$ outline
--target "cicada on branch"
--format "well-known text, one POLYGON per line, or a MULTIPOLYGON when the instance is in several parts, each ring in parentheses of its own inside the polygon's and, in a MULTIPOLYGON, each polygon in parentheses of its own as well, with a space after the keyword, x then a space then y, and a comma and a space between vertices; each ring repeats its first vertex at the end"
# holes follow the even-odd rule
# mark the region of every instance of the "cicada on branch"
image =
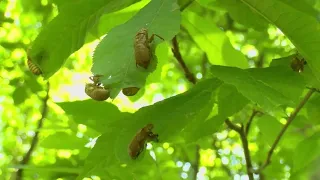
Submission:
POLYGON ((95 100, 99 101, 103 101, 109 98, 110 94, 110 93, 109 89, 106 88, 102 86, 102 85, 99 81, 101 75, 96 75, 89 78, 94 83, 87 83, 85 87, 85 93, 90 97, 95 100))
POLYGON ((153 124, 147 124, 147 125, 138 131, 130 143, 128 148, 128 152, 130 156, 132 159, 136 159, 139 156, 146 146, 146 143, 151 141, 158 142, 159 142, 158 135, 159 134, 155 134, 152 132, 153 126, 154 128, 153 124))
POLYGON ((148 30, 145 28, 141 28, 137 33, 135 37, 134 44, 134 50, 136 65, 142 66, 143 68, 147 69, 149 65, 152 58, 152 52, 151 48, 150 43, 152 43, 154 39, 154 36, 156 36, 163 40, 164 40, 162 37, 156 34, 152 34, 150 38, 149 38, 148 34, 148 30))

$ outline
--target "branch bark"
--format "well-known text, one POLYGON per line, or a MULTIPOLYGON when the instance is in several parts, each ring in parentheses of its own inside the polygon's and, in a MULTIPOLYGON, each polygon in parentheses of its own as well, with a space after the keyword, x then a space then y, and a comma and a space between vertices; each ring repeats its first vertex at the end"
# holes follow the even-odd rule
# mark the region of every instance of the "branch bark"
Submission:
POLYGON ((283 135, 289 126, 295 118, 299 112, 306 103, 310 98, 312 95, 312 94, 317 90, 313 88, 311 89, 310 89, 302 100, 298 105, 292 114, 288 117, 287 122, 281 130, 277 137, 272 146, 268 152, 267 158, 266 159, 264 163, 257 172, 256 170, 255 173, 260 174, 260 172, 268 166, 271 162, 271 158, 275 149, 283 135))
POLYGON ((244 152, 246 163, 247 175, 248 173, 249 180, 254 180, 254 177, 252 171, 251 172, 252 167, 252 163, 249 149, 248 144, 247 136, 244 128, 243 125, 239 126, 238 126, 234 124, 228 119, 224 121, 228 126, 231 129, 237 132, 240 136, 240 138, 242 142, 244 152))
POLYGON ((196 79, 193 73, 191 72, 190 71, 186 65, 181 55, 179 48, 178 42, 176 36, 172 39, 172 42, 173 46, 172 51, 174 55, 174 56, 177 60, 183 69, 185 73, 185 76, 191 83, 196 84, 196 79))
POLYGON ((197 180, 197 175, 199 171, 199 167, 200 155, 200 147, 197 143, 196 148, 196 152, 195 161, 193 165, 194 173, 194 178, 192 179, 197 180))
MULTIPOLYGON (((41 113, 41 117, 38 122, 38 126, 34 136, 31 142, 30 148, 29 149, 25 155, 20 163, 20 165, 24 165, 28 164, 31 158, 33 152, 38 142, 39 138, 39 130, 42 128, 45 117, 46 119, 48 106, 47 104, 49 97, 49 92, 50 86, 48 81, 47 86, 47 92, 45 98, 41 101, 43 101, 43 107, 41 113)), ((16 180, 22 180, 23 178, 23 173, 24 169, 23 168, 19 168, 16 174, 16 180)))

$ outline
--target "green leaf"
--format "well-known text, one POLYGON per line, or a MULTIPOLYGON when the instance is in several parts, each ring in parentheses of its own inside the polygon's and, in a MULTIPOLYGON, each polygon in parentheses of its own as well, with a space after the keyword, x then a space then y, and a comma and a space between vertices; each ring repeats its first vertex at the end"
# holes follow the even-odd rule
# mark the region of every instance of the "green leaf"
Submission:
POLYGON ((25 101, 28 97, 27 88, 24 86, 20 86, 16 87, 12 95, 13 101, 14 99, 14 104, 17 105, 19 105, 25 101))
POLYGON ((298 73, 292 70, 291 68, 287 67, 268 67, 270 68, 257 69, 259 68, 252 69, 248 69, 248 71, 255 79, 264 83, 275 89, 283 95, 289 99, 294 101, 296 103, 298 102, 301 95, 306 85, 303 77, 298 73))
MULTIPOLYGON (((131 140, 139 129, 140 129, 149 123, 154 123, 154 132, 159 134, 159 138, 161 142, 166 142, 174 140, 175 136, 179 135, 182 130, 189 124, 198 121, 201 123, 201 119, 197 119, 199 116, 204 117, 202 110, 207 107, 208 103, 212 102, 212 91, 221 85, 221 81, 214 79, 209 79, 198 83, 194 88, 184 93, 167 99, 150 106, 144 107, 140 109, 135 113, 129 117, 127 117, 120 121, 115 122, 110 127, 114 131, 103 134, 98 140, 95 146, 87 159, 84 169, 80 177, 82 177, 91 173, 96 169, 101 169, 101 166, 108 167, 113 166, 117 166, 121 164, 127 164, 129 169, 130 169, 147 161, 146 158, 142 158, 142 162, 132 161, 128 154, 127 148, 131 140)), ((210 111, 207 111, 207 116, 210 111)), ((150 156, 144 156, 148 158, 150 156)))
POLYGON ((307 103, 306 106, 305 104, 308 114, 308 119, 309 121, 307 122, 313 122, 313 124, 318 125, 320 124, 320 118, 319 120, 320 114, 319 108, 320 106, 320 95, 318 94, 314 94, 311 98, 307 103))
MULTIPOLYGON (((227 84, 234 85, 241 94, 250 100, 257 103, 268 110, 272 110, 280 105, 287 104, 293 104, 292 100, 288 98, 277 89, 261 81, 251 74, 250 71, 237 68, 233 67, 217 66, 212 66, 211 71, 213 75, 217 77, 223 81, 227 84)), ((264 71, 264 69, 260 69, 259 71, 264 71)))
POLYGON ((75 134, 70 134, 63 132, 58 132, 45 138, 39 145, 45 148, 56 149, 79 149, 85 146, 85 145, 88 141, 82 138, 77 138, 75 134))
POLYGON ((29 55, 31 61, 41 69, 45 78, 49 78, 62 67, 68 57, 83 46, 85 38, 87 33, 98 20, 103 13, 109 13, 121 9, 130 5, 138 0, 109 1, 105 0, 80 0, 73 3, 67 3, 60 9, 60 13, 47 25, 42 30, 33 43, 29 55))
POLYGON ((106 102, 100 102, 92 100, 86 100, 82 101, 66 102, 57 103, 66 113, 68 115, 72 115, 76 123, 83 124, 88 126, 92 128, 101 133, 106 132, 107 129, 108 131, 108 124, 115 121, 119 119, 121 119, 128 115, 130 113, 126 113, 120 112, 118 108, 113 104, 106 102))
MULTIPOLYGON (((309 67, 307 63, 305 66, 304 64, 304 69, 303 71, 299 73, 304 79, 305 82, 308 87, 320 88, 320 81, 317 80, 317 79, 309 67)), ((294 57, 302 58, 295 54, 289 56, 276 59, 273 59, 270 65, 271 66, 286 66, 283 68, 287 68, 290 67, 291 69, 291 63, 294 57)))
MULTIPOLYGON (((143 27, 147 28, 149 36, 152 34, 156 34, 162 37, 166 40, 170 40, 179 32, 180 26, 180 12, 176 1, 170 0, 153 0, 148 4, 131 19, 123 25, 118 26, 110 31, 97 47, 94 53, 93 61, 94 63, 92 69, 93 74, 105 75, 101 80, 104 85, 110 88, 117 88, 136 87, 141 88, 144 84, 148 75, 156 67, 156 61, 154 58, 148 70, 140 67, 136 67, 134 56, 134 49, 133 44, 136 33, 143 27)), ((163 42, 163 41, 156 37, 155 38, 155 42, 152 43, 154 49, 158 43, 163 42)))
POLYGON ((319 152, 320 146, 320 141, 319 143, 320 135, 318 132, 310 137, 300 142, 295 149, 293 157, 292 156, 293 162, 293 172, 296 172, 304 168, 318 157, 320 156, 320 150, 319 152))
POLYGON ((259 31, 262 31, 268 28, 268 23, 266 20, 259 16, 251 9, 250 8, 239 1, 235 0, 217 0, 217 3, 219 3, 219 5, 225 8, 229 13, 232 18, 233 19, 238 22, 246 26, 247 27, 251 27, 259 31))
POLYGON ((130 6, 125 8, 118 11, 103 15, 100 19, 98 23, 96 23, 92 29, 91 33, 93 36, 90 41, 94 40, 99 37, 100 37, 108 32, 113 28, 124 23, 134 16, 138 11, 146 5, 149 1, 144 0, 136 3, 130 6))
POLYGON ((192 12, 185 10, 182 15, 182 24, 187 30, 189 32, 193 39, 200 48, 207 53, 209 62, 212 64, 219 65, 224 65, 242 68, 247 68, 248 64, 246 59, 242 53, 234 49, 225 33, 217 27, 211 22, 199 16, 192 12))
POLYGON ((267 115, 265 115, 258 118, 256 118, 258 129, 259 127, 261 134, 262 132, 263 139, 271 146, 274 142, 280 131, 283 125, 275 118, 271 116, 267 115))
POLYGON ((303 12, 296 9, 281 1, 277 0, 259 1, 261 0, 241 0, 244 4, 251 8, 258 14, 266 19, 278 27, 291 41, 295 46, 299 52, 306 60, 310 68, 317 79, 320 83, 320 27, 319 23, 317 19, 303 12))
POLYGON ((240 94, 234 86, 226 84, 223 84, 219 89, 219 91, 217 95, 218 97, 218 115, 223 116, 225 120, 226 118, 231 116, 243 109, 249 102, 250 101, 246 98, 241 94, 240 94))

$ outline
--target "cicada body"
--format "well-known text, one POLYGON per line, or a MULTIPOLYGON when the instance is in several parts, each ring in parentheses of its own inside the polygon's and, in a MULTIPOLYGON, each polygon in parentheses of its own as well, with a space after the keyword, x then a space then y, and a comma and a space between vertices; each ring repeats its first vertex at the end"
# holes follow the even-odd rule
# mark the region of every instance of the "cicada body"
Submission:
POLYGON ((94 83, 90 83, 86 84, 85 89, 85 93, 90 97, 95 100, 99 101, 103 101, 109 98, 110 94, 110 93, 109 89, 107 89, 101 86, 101 82, 100 84, 99 79, 102 75, 97 75, 90 77, 90 81, 91 79, 93 82, 94 83))
POLYGON ((137 93, 140 89, 141 88, 133 87, 127 87, 129 88, 124 88, 122 89, 122 93, 127 96, 134 96, 136 93, 137 95, 137 93))
POLYGON ((147 124, 146 126, 138 131, 130 143, 128 148, 128 152, 129 154, 132 159, 136 159, 139 156, 146 146, 146 143, 151 141, 158 142, 159 142, 158 135, 159 134, 155 134, 152 132, 153 126, 153 124, 147 124))
POLYGON ((28 56, 27 64, 29 69, 34 75, 38 75, 42 74, 42 72, 40 68, 31 61, 29 57, 28 56))
POLYGON ((99 101, 103 101, 109 98, 110 94, 109 90, 104 88, 104 87, 97 86, 96 84, 92 83, 88 83, 87 85, 86 83, 85 89, 85 93, 90 97, 95 100, 99 101))
POLYGON ((152 42, 154 38, 154 36, 156 36, 163 40, 164 40, 163 38, 158 35, 154 34, 153 33, 149 39, 148 32, 149 31, 145 28, 141 28, 137 33, 135 37, 134 44, 134 50, 136 65, 142 66, 143 68, 147 69, 149 65, 152 58, 152 53, 150 45, 152 42))
POLYGON ((299 59, 298 57, 294 57, 293 60, 292 60, 290 65, 293 70, 297 72, 301 72, 304 70, 304 66, 308 63, 303 59, 305 58, 299 59))

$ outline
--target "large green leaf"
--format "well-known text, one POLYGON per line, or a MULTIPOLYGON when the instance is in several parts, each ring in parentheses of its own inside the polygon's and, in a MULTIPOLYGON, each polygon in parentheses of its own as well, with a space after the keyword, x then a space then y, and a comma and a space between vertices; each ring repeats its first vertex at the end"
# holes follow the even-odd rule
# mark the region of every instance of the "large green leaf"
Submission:
MULTIPOLYGON (((153 0, 142 9, 131 19, 127 22, 111 30, 108 34, 97 47, 94 53, 92 70, 93 74, 105 75, 101 80, 104 85, 110 88, 143 87, 146 79, 150 72, 154 70, 156 65, 156 61, 154 58, 151 64, 148 68, 148 71, 140 67, 136 67, 134 56, 134 38, 137 32, 142 28, 147 28, 149 35, 153 34, 157 34, 166 40, 170 40, 179 32, 180 26, 180 12, 176 1, 170 0, 153 0)), ((153 48, 162 41, 155 37, 155 41, 153 44, 153 48)))
MULTIPOLYGON (((208 106, 208 103, 212 102, 212 91, 221 85, 221 81, 214 79, 210 79, 198 83, 194 88, 187 92, 146 107, 142 108, 130 117, 127 117, 121 121, 114 122, 109 128, 113 128, 113 132, 107 132, 100 137, 92 151, 88 157, 83 171, 81 177, 91 174, 100 166, 108 167, 113 166, 118 166, 121 164, 127 164, 128 169, 132 169, 134 166, 138 166, 148 161, 146 158, 142 158, 143 162, 137 161, 132 161, 129 156, 127 151, 128 145, 138 130, 143 127, 148 123, 153 123, 155 127, 154 132, 159 134, 159 138, 161 142, 172 142, 175 138, 175 136, 179 135, 187 125, 196 121, 202 122, 202 119, 198 119, 199 115, 205 117, 202 110, 208 106)), ((206 111, 207 115, 208 115, 210 111, 206 111)), ((124 168, 123 171, 127 171, 124 168)))
POLYGON ((241 52, 234 49, 225 33, 217 27, 211 22, 199 16, 192 12, 186 10, 183 12, 182 19, 182 24, 187 30, 189 32, 193 39, 201 49, 207 53, 209 60, 211 64, 220 65, 224 65, 242 68, 247 68, 248 66, 247 60, 241 52))
POLYGON ((44 78, 48 78, 58 71, 60 67, 64 64, 67 58, 73 53, 82 47, 87 33, 91 28, 99 19, 102 14, 112 12, 121 9, 130 5, 138 0, 125 0, 121 1, 113 0, 97 0, 93 1, 89 0, 79 0, 79 1, 64 4, 60 10, 60 13, 47 25, 43 29, 33 43, 29 55, 33 63, 37 65, 42 70, 44 78))
POLYGON ((258 128, 259 128, 264 140, 271 146, 274 142, 280 131, 283 125, 275 118, 271 116, 267 115, 265 115, 256 119, 258 128))
POLYGON ((140 1, 130 6, 115 12, 110 13, 102 15, 98 23, 96 23, 94 27, 92 29, 91 34, 94 36, 89 40, 93 40, 97 38, 98 37, 100 37, 108 32, 113 28, 124 23, 134 16, 135 14, 149 2, 149 0, 143 0, 145 1, 140 1))
POLYGON ((225 8, 229 13, 232 18, 238 22, 246 26, 247 27, 251 27, 257 30, 261 30, 260 31, 267 29, 268 25, 268 23, 266 20, 259 16, 247 6, 242 3, 240 2, 242 1, 234 0, 217 0, 217 3, 219 3, 219 5, 225 8))
POLYGON ((77 123, 86 125, 92 128, 101 133, 106 132, 107 129, 108 131, 108 124, 119 119, 121 119, 130 114, 128 113, 120 112, 118 108, 113 104, 106 102, 100 102, 92 100, 85 100, 83 101, 65 102, 57 103, 65 112, 68 116, 69 115, 73 116, 75 122, 77 123))
POLYGON ((298 73, 293 71, 291 68, 287 67, 268 67, 270 68, 257 69, 259 68, 249 69, 248 70, 248 71, 255 79, 264 83, 275 89, 289 99, 295 101, 293 102, 298 102, 301 95, 306 85, 304 80, 302 76, 298 73))
MULTIPOLYGON (((304 67, 303 71, 299 73, 304 79, 305 82, 308 87, 320 88, 320 83, 311 70, 308 65, 307 63, 304 67)), ((300 58, 302 58, 298 56, 300 55, 294 54, 289 56, 276 59, 273 59, 270 65, 271 66, 285 66, 281 68, 287 69, 291 67, 291 62, 292 64, 293 59, 297 57, 300 58)))
POLYGON ((310 137, 300 142, 297 146, 294 153, 293 158, 292 156, 293 162, 293 172, 296 172, 305 167, 313 161, 318 157, 320 156, 320 150, 319 152, 320 144, 320 140, 319 142, 320 136, 320 135, 318 132, 310 137))
POLYGON ((234 85, 241 94, 250 100, 257 103, 261 106, 267 110, 271 110, 276 108, 281 105, 286 104, 294 104, 292 99, 288 98, 286 94, 282 93, 282 91, 278 90, 276 85, 274 88, 274 84, 272 80, 270 81, 269 77, 262 74, 269 71, 267 68, 254 70, 258 72, 251 73, 252 70, 244 70, 237 68, 233 67, 217 66, 213 66, 211 70, 212 74, 217 77, 223 81, 227 84, 234 85), (255 77, 256 73, 257 75, 260 73, 264 76, 255 77))
POLYGON ((60 149, 79 149, 83 148, 88 141, 87 141, 83 138, 79 138, 74 134, 70 134, 63 132, 58 132, 54 134, 47 137, 43 140, 41 141, 40 146, 45 147, 43 148, 60 149))
POLYGON ((298 50, 301 55, 305 58, 308 64, 316 78, 320 81, 320 27, 319 23, 316 18, 311 16, 304 11, 300 11, 279 0, 270 0, 266 1, 256 0, 240 0, 258 14, 266 19, 275 25, 288 37, 298 50))

